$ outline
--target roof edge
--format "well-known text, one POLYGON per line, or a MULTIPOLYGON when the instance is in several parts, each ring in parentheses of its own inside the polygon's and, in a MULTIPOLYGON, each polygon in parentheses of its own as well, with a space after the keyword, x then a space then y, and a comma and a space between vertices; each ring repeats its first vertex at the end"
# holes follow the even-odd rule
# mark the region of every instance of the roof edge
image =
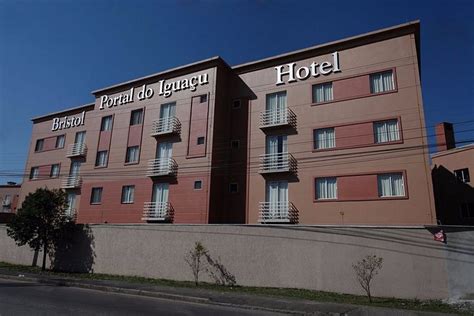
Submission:
MULTIPOLYGON (((342 44, 347 42, 361 40, 365 38, 371 37, 375 35, 380 35, 384 33, 389 33, 407 28, 416 27, 415 31, 418 38, 419 36, 420 20, 418 19, 409 22, 373 31, 362 34, 349 37, 338 40, 325 43, 298 50, 285 53, 270 57, 265 58, 255 61, 245 63, 234 66, 231 68, 239 74, 246 73, 258 69, 263 68, 260 65, 281 59, 283 59, 297 55, 302 54, 308 53, 315 50, 320 50, 328 47, 342 44)), ((417 57, 420 59, 420 56, 417 57)))
POLYGON ((457 153, 468 150, 473 149, 474 149, 474 143, 470 143, 462 146, 445 150, 431 154, 431 158, 435 158, 443 156, 457 153))
POLYGON ((93 103, 89 103, 75 107, 66 109, 64 110, 54 112, 39 116, 38 116, 31 118, 31 121, 35 122, 39 120, 47 118, 51 116, 52 116, 69 112, 76 111, 81 109, 85 109, 84 110, 90 107, 91 107, 91 111, 95 104, 95 103, 91 102, 93 103))
POLYGON ((219 56, 216 56, 209 58, 188 64, 181 66, 176 67, 159 72, 153 74, 138 78, 123 82, 102 88, 91 92, 94 95, 98 94, 98 93, 113 89, 133 83, 149 79, 155 77, 179 71, 185 70, 185 69, 194 67, 208 63, 219 61, 225 65, 230 68, 230 66, 219 56))

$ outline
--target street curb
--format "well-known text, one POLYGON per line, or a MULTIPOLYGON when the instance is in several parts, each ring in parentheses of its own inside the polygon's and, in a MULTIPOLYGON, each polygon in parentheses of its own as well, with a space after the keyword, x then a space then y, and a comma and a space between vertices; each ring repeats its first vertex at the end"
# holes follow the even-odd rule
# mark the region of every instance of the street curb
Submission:
MULTIPOLYGON (((214 305, 252 310, 257 310, 288 314, 301 315, 347 315, 347 313, 324 313, 315 311, 310 313, 300 311, 276 309, 253 305, 236 304, 232 303, 218 302, 210 299, 185 295, 181 295, 165 293, 164 292, 140 290, 118 287, 91 284, 72 281, 61 279, 50 279, 38 277, 32 277, 0 274, 0 279, 4 279, 20 281, 28 281, 42 284, 46 284, 60 286, 73 287, 100 291, 104 292, 149 297, 188 302, 192 303, 214 305)), ((347 312, 353 312, 359 308, 354 309, 347 312)))

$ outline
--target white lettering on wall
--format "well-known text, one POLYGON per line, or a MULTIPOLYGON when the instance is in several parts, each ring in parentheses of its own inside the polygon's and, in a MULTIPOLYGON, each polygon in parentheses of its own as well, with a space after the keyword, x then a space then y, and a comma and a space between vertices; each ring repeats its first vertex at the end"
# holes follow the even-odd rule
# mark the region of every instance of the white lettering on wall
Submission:
POLYGON ((313 61, 309 67, 304 66, 297 68, 295 63, 290 63, 286 65, 281 65, 274 68, 277 72, 277 78, 276 85, 285 84, 284 77, 288 77, 286 81, 288 83, 294 82, 298 80, 304 80, 310 77, 317 77, 321 74, 322 75, 327 75, 331 73, 336 73, 341 71, 339 63, 339 55, 337 51, 332 54, 333 58, 333 62, 325 61, 320 64, 313 61))
POLYGON ((84 125, 85 119, 85 111, 83 111, 80 116, 71 117, 65 116, 61 118, 54 118, 52 122, 52 129, 50 130, 54 131, 71 128, 79 126, 84 125))
MULTIPOLYGON (((209 77, 207 73, 199 75, 171 82, 167 82, 161 79, 158 83, 158 95, 167 98, 171 96, 173 92, 184 90, 196 91, 197 86, 204 85, 209 83, 209 77)), ((134 87, 129 90, 114 97, 110 97, 107 95, 102 95, 100 98, 100 102, 99 109, 101 110, 129 103, 134 102, 134 87)), ((153 88, 149 87, 146 84, 137 89, 137 93, 136 97, 138 101, 152 98, 154 94, 153 88)))

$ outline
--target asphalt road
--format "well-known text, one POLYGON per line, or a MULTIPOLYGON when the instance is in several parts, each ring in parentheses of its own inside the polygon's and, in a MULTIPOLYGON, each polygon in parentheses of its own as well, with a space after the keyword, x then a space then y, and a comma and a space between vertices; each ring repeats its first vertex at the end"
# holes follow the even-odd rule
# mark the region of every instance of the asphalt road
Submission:
POLYGON ((35 283, 0 279, 0 316, 16 315, 237 315, 241 316, 252 315, 260 316, 267 315, 275 315, 275 313, 212 305, 200 304, 122 294, 109 293, 92 290, 68 287, 39 284, 35 283))

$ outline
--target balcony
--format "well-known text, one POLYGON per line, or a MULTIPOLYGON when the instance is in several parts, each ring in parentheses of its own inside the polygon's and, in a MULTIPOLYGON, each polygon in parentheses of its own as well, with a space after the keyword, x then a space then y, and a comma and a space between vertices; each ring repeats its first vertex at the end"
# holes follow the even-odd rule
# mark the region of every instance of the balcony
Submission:
POLYGON ((66 157, 86 156, 87 152, 87 147, 85 143, 73 143, 75 144, 70 144, 68 147, 66 157))
POLYGON ((165 176, 172 176, 176 175, 178 166, 174 159, 170 158, 156 158, 158 159, 153 159, 149 160, 148 165, 147 171, 146 175, 150 177, 165 176))
POLYGON ((260 129, 282 126, 281 127, 287 126, 285 127, 291 127, 296 128, 296 116, 293 111, 288 108, 280 110, 269 110, 261 112, 260 123, 260 129))
POLYGON ((173 116, 174 117, 166 117, 153 121, 152 127, 151 136, 156 136, 170 134, 179 134, 181 129, 181 124, 177 118, 173 116))
POLYGON ((285 201, 280 202, 260 202, 259 213, 259 217, 258 221, 261 223, 292 223, 290 224, 298 223, 298 211, 291 202, 285 201))
POLYGON ((80 187, 82 183, 82 179, 80 176, 76 175, 70 175, 62 181, 61 186, 61 188, 67 189, 71 189, 78 188, 80 187))
POLYGON ((286 152, 281 153, 267 154, 260 156, 260 173, 271 173, 288 172, 295 173, 297 170, 297 162, 295 158, 291 154, 286 152))
POLYGON ((143 215, 142 220, 147 221, 173 221, 174 210, 169 202, 145 202, 144 204, 143 215))
POLYGON ((73 221, 75 221, 77 218, 77 209, 75 208, 67 208, 65 211, 65 215, 71 219, 73 221))

